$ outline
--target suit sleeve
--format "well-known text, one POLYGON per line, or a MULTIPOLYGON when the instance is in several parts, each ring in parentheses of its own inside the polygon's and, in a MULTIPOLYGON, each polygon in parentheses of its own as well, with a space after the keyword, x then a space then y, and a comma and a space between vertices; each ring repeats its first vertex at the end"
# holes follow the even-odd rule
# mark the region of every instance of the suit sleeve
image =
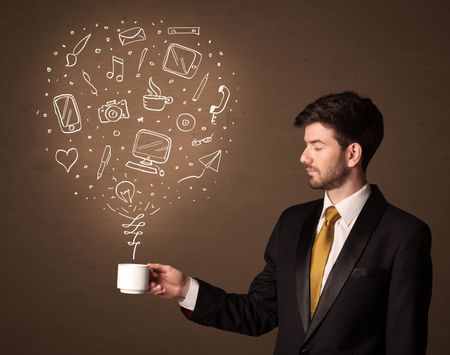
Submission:
POLYGON ((277 309, 277 293, 276 260, 278 236, 281 220, 281 216, 273 231, 265 250, 265 267, 254 279, 247 294, 240 294, 228 293, 222 289, 209 284, 207 282, 197 279, 199 283, 199 292, 195 308, 192 313, 183 312, 188 319, 200 324, 220 329, 253 336, 257 336, 265 333, 273 329, 278 325, 277 309))
POLYGON ((431 297, 432 281, 431 242, 431 233, 429 228, 425 223, 420 223, 411 230, 401 245, 395 259, 392 271, 388 302, 386 341, 387 355, 410 354, 422 355, 426 353, 427 337, 428 311, 431 297))

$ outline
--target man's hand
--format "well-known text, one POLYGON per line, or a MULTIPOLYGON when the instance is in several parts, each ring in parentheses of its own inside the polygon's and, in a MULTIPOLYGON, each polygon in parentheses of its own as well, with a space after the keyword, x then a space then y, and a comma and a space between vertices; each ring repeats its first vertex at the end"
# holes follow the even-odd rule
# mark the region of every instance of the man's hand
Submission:
POLYGON ((149 263, 150 275, 149 292, 152 294, 161 298, 169 299, 174 298, 185 298, 190 284, 190 278, 178 270, 169 265, 163 265, 155 263, 149 263))

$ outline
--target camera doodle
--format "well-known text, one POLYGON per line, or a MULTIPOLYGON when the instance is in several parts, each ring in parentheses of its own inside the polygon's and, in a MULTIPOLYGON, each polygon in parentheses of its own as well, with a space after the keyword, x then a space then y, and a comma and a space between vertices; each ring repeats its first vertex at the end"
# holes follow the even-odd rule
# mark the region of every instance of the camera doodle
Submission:
POLYGON ((105 104, 98 108, 98 116, 101 123, 107 123, 116 122, 121 119, 128 119, 129 117, 128 105, 126 99, 123 99, 118 102, 115 100, 107 101, 105 104))

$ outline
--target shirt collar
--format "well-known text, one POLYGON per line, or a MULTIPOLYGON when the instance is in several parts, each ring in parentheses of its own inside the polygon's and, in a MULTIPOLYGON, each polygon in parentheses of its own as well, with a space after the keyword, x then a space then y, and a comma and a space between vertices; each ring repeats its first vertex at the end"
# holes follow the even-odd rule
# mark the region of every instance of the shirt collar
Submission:
MULTIPOLYGON (((338 203, 339 204, 334 205, 347 226, 349 226, 358 215, 361 211, 364 205, 369 197, 371 193, 371 189, 369 184, 367 184, 356 192, 338 203)), ((325 210, 329 207, 333 205, 326 192, 325 192, 323 208, 321 218, 325 218, 324 217, 325 210)))

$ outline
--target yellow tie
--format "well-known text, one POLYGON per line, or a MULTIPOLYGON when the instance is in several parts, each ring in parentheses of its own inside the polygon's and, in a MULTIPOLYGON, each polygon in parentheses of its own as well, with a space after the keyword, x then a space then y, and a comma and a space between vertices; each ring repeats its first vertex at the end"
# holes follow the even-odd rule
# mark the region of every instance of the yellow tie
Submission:
POLYGON ((340 216, 337 210, 334 206, 330 206, 325 211, 325 221, 318 235, 317 236, 313 246, 311 258, 310 275, 310 296, 311 318, 312 318, 316 309, 319 300, 323 274, 328 257, 330 251, 333 243, 334 231, 334 224, 340 217, 340 216))

